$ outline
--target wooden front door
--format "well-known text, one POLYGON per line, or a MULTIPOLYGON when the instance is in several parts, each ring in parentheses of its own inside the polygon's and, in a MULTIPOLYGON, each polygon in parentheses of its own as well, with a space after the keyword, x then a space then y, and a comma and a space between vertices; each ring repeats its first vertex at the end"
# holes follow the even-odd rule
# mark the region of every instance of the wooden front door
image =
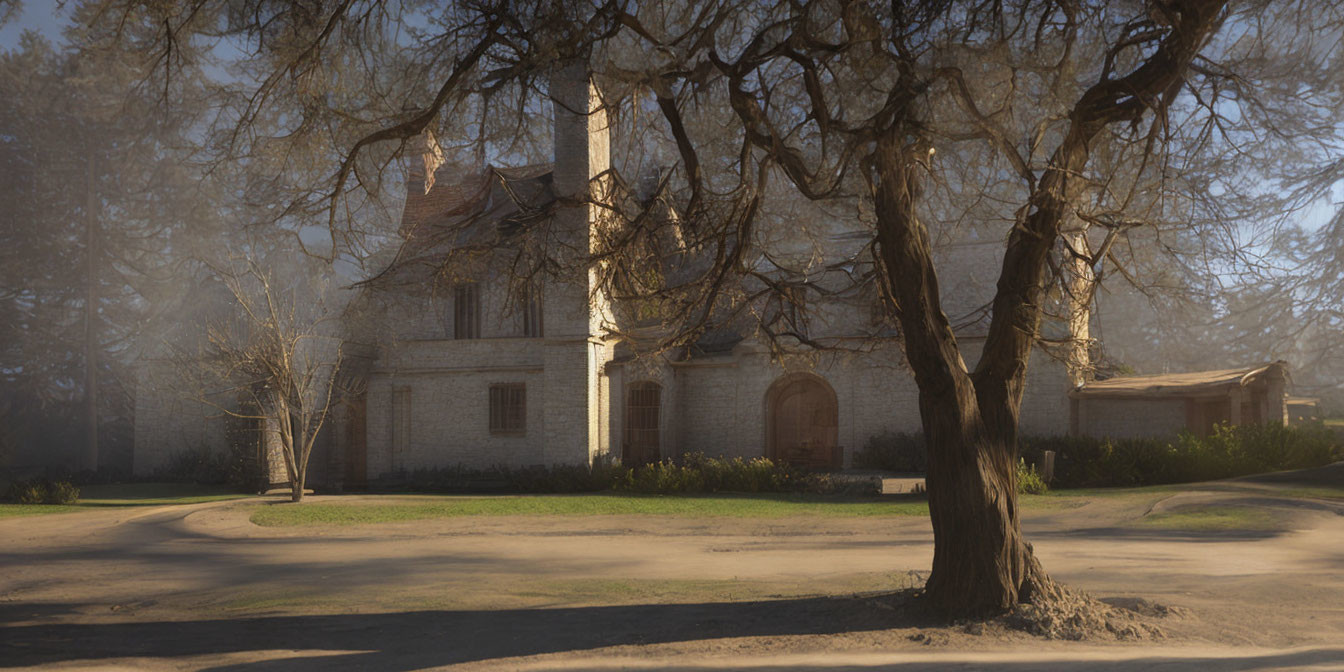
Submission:
POLYGON ((367 487, 366 399, 361 396, 347 401, 346 428, 348 438, 344 463, 343 490, 359 490, 367 487))
POLYGON ((661 457, 660 434, 660 420, 661 386, 651 381, 632 384, 628 390, 625 417, 625 434, 622 453, 622 463, 627 466, 635 466, 659 461, 661 457))
POLYGON ((834 392, 821 379, 808 375, 796 375, 777 382, 770 394, 769 440, 770 446, 769 456, 773 459, 806 468, 840 468, 842 458, 837 448, 838 428, 838 408, 834 392))

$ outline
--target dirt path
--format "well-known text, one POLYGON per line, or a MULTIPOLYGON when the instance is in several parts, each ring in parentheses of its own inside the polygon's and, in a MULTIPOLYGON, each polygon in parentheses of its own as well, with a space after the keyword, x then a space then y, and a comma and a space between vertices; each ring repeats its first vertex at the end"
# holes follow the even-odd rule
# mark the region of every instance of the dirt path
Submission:
POLYGON ((931 561, 929 522, 918 518, 693 519, 646 516, 464 518, 340 528, 258 528, 247 521, 255 503, 228 502, 134 510, 120 509, 0 520, 0 667, 29 665, 44 669, 407 670, 461 665, 466 669, 858 669, 1341 670, 1344 658, 1344 503, 1281 496, 1274 483, 1236 482, 1204 486, 1182 492, 1094 498, 1081 508, 1028 512, 1025 528, 1054 576, 1101 598, 1143 598, 1182 609, 1156 621, 1169 636, 1164 642, 1100 647, 1035 639, 1014 631, 939 627, 895 609, 879 593, 916 583, 931 561), (1195 533, 1128 526, 1147 511, 1233 502, 1270 509, 1283 526, 1271 531, 1195 533))

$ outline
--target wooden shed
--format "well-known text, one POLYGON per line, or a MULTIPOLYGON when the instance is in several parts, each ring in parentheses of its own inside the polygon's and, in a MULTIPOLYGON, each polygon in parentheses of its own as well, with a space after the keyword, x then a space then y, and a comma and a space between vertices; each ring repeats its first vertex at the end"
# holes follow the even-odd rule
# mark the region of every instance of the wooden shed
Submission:
POLYGON ((1199 436, 1207 436, 1216 424, 1288 423, 1287 389, 1289 380, 1286 362, 1277 361, 1248 368, 1141 376, 1125 376, 1085 383, 1070 392, 1070 431, 1075 435, 1117 438, 1166 438, 1187 430, 1199 436))

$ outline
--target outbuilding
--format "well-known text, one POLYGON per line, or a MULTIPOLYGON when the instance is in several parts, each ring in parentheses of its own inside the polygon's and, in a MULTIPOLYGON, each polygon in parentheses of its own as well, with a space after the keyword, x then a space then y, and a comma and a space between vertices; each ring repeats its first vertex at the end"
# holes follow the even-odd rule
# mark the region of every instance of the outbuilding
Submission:
POLYGON ((1115 438, 1169 438, 1184 430, 1205 437, 1220 423, 1235 425, 1259 423, 1287 424, 1288 420, 1287 390, 1289 379, 1286 362, 1277 361, 1248 368, 1138 376, 1124 376, 1088 382, 1070 392, 1070 430, 1073 435, 1115 438))

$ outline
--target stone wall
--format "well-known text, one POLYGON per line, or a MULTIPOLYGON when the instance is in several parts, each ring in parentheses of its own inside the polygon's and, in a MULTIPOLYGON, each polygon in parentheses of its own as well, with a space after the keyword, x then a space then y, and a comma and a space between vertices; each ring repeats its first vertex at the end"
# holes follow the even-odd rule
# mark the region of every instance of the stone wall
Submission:
POLYGON ((378 360, 369 378, 367 397, 367 473, 372 477, 401 470, 460 465, 477 468, 499 465, 521 466, 546 463, 542 448, 546 434, 543 414, 546 387, 542 369, 544 344, 538 339, 483 339, 458 341, 447 340, 419 342, 398 350, 395 357, 378 360), (526 430, 521 434, 491 434, 489 424, 489 389, 492 384, 523 383, 526 390, 526 430))
MULTIPOLYGON (((838 440, 847 466, 871 437, 887 431, 914 433, 921 431, 917 389, 898 348, 893 344, 868 353, 839 353, 772 361, 762 348, 742 344, 731 353, 658 366, 639 360, 610 367, 613 388, 625 390, 638 381, 653 381, 662 385, 662 444, 664 457, 697 450, 712 455, 750 458, 766 454, 767 395, 773 383, 791 372, 806 371, 823 379, 835 393, 839 412, 838 440)), ((1068 375, 1063 363, 1037 352, 1031 361, 1021 415, 1021 432, 1026 435, 1061 435, 1068 432, 1068 375)), ((612 436, 624 436, 624 393, 613 399, 612 436)), ((972 363, 979 353, 979 343, 970 338, 963 346, 972 363)))
POLYGON ((1078 429, 1082 435, 1100 438, 1124 439, 1137 438, 1172 438, 1186 427, 1186 401, 1182 398, 1160 399, 1082 398, 1078 402, 1078 429))
POLYGON ((187 382, 171 361, 146 360, 138 367, 135 389, 134 440, 132 471, 137 476, 146 476, 167 464, 176 453, 203 449, 218 453, 228 452, 225 413, 219 406, 232 409, 235 405, 225 394, 207 395, 208 403, 202 400, 202 392, 187 382))

